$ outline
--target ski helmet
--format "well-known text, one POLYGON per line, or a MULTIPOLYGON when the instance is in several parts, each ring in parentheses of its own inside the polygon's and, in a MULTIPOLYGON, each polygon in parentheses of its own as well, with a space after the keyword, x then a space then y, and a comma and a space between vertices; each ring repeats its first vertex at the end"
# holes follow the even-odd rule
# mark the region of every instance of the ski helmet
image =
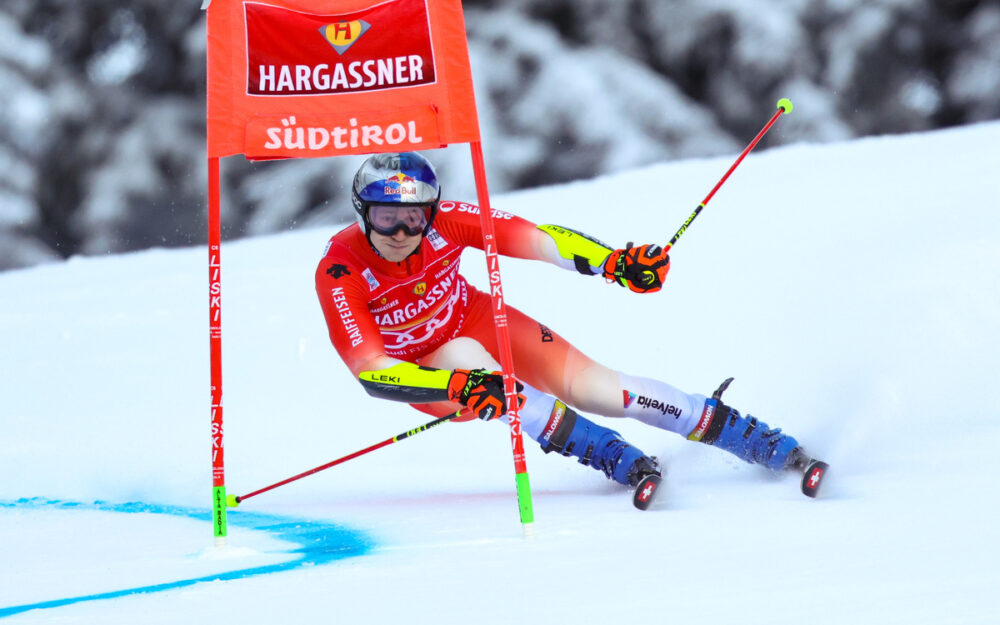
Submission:
POLYGON ((376 154, 367 159, 360 167, 353 180, 352 199, 358 222, 369 239, 372 231, 389 236, 401 229, 411 236, 428 233, 438 210, 440 189, 434 168, 426 158, 414 152, 376 154), (375 224, 372 218, 372 211, 382 211, 388 223, 375 224))

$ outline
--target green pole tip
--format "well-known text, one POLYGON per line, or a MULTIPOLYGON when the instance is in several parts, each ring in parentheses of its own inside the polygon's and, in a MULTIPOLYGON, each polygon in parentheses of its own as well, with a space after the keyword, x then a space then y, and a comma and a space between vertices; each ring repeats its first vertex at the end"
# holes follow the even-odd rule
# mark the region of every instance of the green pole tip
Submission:
POLYGON ((791 113, 793 109, 793 105, 791 101, 787 98, 780 98, 777 103, 777 108, 782 109, 786 115, 791 113))
POLYGON ((228 507, 234 507, 232 508, 238 507, 239 501, 236 495, 229 494, 226 499, 226 503, 228 507))

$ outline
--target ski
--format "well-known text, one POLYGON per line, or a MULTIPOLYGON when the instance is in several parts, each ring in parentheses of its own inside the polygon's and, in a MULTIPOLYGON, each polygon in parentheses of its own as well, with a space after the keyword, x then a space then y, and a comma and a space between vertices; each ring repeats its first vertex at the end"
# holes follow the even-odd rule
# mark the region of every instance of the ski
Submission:
POLYGON ((813 498, 817 497, 824 478, 829 468, 828 464, 819 460, 811 459, 806 466, 803 472, 803 477, 801 483, 801 489, 804 494, 813 498))
POLYGON ((660 475, 651 473, 642 478, 636 485, 633 496, 633 503, 636 508, 640 510, 647 510, 655 500, 662 482, 662 478, 660 475))
POLYGON ((819 489, 823 484, 823 480, 830 469, 830 465, 820 460, 807 456, 801 447, 796 447, 792 452, 791 462, 788 466, 788 469, 802 473, 802 494, 808 497, 816 497, 819 493, 819 489))
POLYGON ((823 481, 829 469, 829 465, 822 461, 810 457, 803 452, 800 448, 796 448, 793 452, 793 457, 790 468, 802 472, 801 489, 804 494, 812 498, 817 497, 823 481))

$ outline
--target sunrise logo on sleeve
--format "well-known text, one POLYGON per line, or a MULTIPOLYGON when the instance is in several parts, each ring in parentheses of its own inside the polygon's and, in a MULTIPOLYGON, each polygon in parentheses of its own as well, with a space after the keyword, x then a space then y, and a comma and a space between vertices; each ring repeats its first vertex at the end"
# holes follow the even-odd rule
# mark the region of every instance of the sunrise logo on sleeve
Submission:
POLYGON ((247 44, 247 94, 257 96, 325 95, 362 92, 430 84, 437 81, 426 0, 390 0, 363 10, 342 14, 312 14, 250 1, 244 4, 247 44))

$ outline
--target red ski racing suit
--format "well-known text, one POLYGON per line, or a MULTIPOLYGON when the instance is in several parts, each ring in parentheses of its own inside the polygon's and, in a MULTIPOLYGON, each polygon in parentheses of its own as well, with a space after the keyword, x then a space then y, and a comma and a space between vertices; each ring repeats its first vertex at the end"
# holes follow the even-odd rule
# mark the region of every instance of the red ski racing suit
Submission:
MULTIPOLYGON (((384 260, 372 248, 360 227, 354 223, 331 238, 316 272, 316 287, 334 347, 355 376, 374 365, 381 356, 421 364, 444 344, 462 336, 477 341, 497 361, 499 356, 489 295, 471 286, 459 272, 462 251, 467 247, 482 249, 483 243, 478 206, 442 200, 435 222, 415 253, 399 263, 384 260)), ((515 371, 518 378, 546 393, 561 397, 572 397, 571 382, 585 370, 597 365, 555 332, 508 305, 508 313, 515 371)), ((493 210, 498 254, 566 265, 549 238, 535 224, 506 212, 493 210)), ((455 411, 447 404, 413 404, 418 409, 439 416, 455 411)), ((618 393, 612 402, 621 400, 618 393)))

